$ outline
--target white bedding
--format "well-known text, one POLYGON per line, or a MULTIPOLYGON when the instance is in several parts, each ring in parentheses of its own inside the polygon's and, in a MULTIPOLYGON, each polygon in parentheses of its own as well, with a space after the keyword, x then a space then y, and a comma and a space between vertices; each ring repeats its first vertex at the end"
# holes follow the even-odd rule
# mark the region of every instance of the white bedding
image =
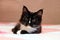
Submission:
POLYGON ((60 40, 60 25, 42 25, 42 33, 40 34, 17 34, 17 35, 12 33, 11 30, 15 25, 15 23, 10 23, 6 24, 4 23, 0 23, 0 40, 60 40))
MULTIPOLYGON (((11 40, 18 40, 16 39, 21 40, 21 39, 26 40, 60 40, 60 32, 48 32, 50 33, 40 34, 24 34, 26 35, 22 34, 18 35, 12 34, 0 34, 0 37, 3 37, 4 38, 5 36, 5 39, 10 40, 7 38, 11 38, 11 40)), ((2 38, 2 40, 3 40, 3 39, 2 38)), ((0 39, 1 40, 1 38, 0 39)))

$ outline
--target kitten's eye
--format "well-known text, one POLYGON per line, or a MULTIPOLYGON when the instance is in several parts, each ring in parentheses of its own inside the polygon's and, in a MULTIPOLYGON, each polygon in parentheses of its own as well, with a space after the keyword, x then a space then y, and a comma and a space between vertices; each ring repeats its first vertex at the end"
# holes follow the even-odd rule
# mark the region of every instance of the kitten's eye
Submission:
POLYGON ((26 17, 25 20, 28 20, 26 17))
POLYGON ((35 22, 37 20, 33 19, 32 22, 35 22))
POLYGON ((23 19, 24 20, 28 20, 28 19, 25 15, 23 19))

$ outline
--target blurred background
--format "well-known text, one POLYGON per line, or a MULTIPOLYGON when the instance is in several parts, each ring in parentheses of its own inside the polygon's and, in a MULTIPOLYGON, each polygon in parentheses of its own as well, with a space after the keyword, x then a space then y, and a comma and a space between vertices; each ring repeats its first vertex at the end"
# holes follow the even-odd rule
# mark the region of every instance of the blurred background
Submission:
POLYGON ((34 12, 42 8, 44 12, 43 13, 43 18, 42 16, 43 21, 42 19, 42 24, 60 24, 60 0, 0 0, 0 22, 18 22, 19 18, 20 19, 22 12, 23 5, 26 5, 24 6, 28 7, 29 10, 33 12, 34 12))

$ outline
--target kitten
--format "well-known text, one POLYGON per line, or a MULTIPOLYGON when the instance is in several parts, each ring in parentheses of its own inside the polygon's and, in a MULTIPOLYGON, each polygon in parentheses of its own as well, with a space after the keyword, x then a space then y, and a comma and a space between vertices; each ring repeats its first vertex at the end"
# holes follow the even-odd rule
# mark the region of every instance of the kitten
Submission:
POLYGON ((22 12, 21 19, 20 19, 18 24, 17 22, 17 24, 12 30, 12 31, 14 34, 18 34, 19 31, 19 34, 34 34, 41 33, 41 28, 42 30, 41 26, 41 23, 42 19, 43 9, 41 9, 36 12, 31 12, 26 8, 28 7, 23 6, 23 11, 22 12))

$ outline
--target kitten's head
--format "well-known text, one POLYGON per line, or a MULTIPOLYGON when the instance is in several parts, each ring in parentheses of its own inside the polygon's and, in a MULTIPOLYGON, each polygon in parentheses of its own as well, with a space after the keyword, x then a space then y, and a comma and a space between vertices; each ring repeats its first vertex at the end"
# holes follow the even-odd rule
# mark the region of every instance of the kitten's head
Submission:
POLYGON ((22 17, 21 15, 20 23, 26 26, 28 26, 28 25, 32 27, 35 27, 41 24, 42 19, 43 9, 41 9, 36 12, 31 12, 26 8, 28 7, 23 6, 22 17))

